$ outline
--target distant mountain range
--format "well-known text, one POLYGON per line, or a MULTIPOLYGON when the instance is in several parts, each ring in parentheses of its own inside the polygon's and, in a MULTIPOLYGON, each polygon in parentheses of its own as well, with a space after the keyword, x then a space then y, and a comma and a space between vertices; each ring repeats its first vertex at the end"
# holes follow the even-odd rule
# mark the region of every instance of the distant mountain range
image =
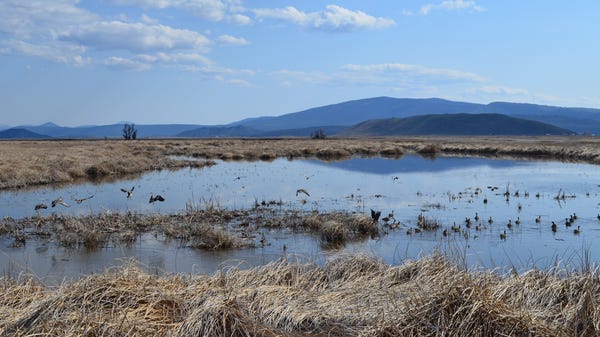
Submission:
POLYGON ((0 139, 48 139, 53 137, 33 132, 27 129, 23 128, 11 128, 0 131, 0 139))
POLYGON ((394 118, 370 120, 357 124, 342 131, 338 136, 383 136, 406 135, 449 135, 454 136, 477 135, 574 135, 572 131, 541 122, 512 117, 500 114, 432 114, 415 116, 404 118, 394 118))
MULTIPOLYGON (((484 134, 513 135, 516 125, 529 125, 520 127, 518 134, 530 135, 535 134, 562 134, 566 132, 600 134, 600 109, 560 107, 518 103, 496 102, 488 104, 481 104, 452 101, 437 98, 417 99, 382 97, 375 97, 338 103, 273 117, 259 117, 245 119, 225 125, 164 124, 150 125, 136 125, 138 138, 187 137, 306 137, 318 129, 322 129, 327 136, 340 135, 371 135, 376 134, 383 135, 381 130, 391 130, 386 135, 413 134, 417 135, 440 134, 449 134, 442 129, 452 124, 462 128, 460 132, 465 135, 484 134), (502 122, 494 130, 484 127, 485 118, 479 118, 492 113, 497 122, 502 122), (419 121, 428 125, 417 126, 415 121, 420 120, 398 121, 410 117, 427 115, 419 121), (376 127, 368 133, 365 128, 371 125, 375 125, 386 119, 394 119, 376 127), (527 124, 524 120, 540 122, 545 125, 527 124), (512 120, 501 119, 500 115, 512 118, 512 120), (375 124, 359 124, 369 121, 375 124), (440 115, 446 115, 442 121, 440 115), (508 128, 499 128, 503 125, 508 128)), ((17 127, 41 135, 56 138, 121 138, 123 123, 109 125, 65 127, 50 123, 37 126, 21 126, 17 127)))

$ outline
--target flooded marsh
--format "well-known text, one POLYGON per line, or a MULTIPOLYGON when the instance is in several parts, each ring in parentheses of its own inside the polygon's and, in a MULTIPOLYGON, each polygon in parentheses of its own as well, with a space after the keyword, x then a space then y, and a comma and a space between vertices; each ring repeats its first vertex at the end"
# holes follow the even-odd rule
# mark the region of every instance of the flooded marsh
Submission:
MULTIPOLYGON (((189 164, 129 175, 65 185, 49 184, 31 188, 7 189, 0 191, 0 255, 4 300, 0 302, 0 333, 20 336, 49 333, 63 335, 95 334, 164 335, 355 335, 376 336, 395 335, 418 336, 444 331, 451 335, 492 335, 491 331, 512 335, 593 335, 600 330, 595 324, 600 300, 600 284, 596 269, 600 252, 592 243, 600 238, 600 173, 595 164, 515 157, 472 157, 469 150, 446 153, 452 144, 418 144, 386 145, 387 151, 369 143, 361 150, 344 150, 352 155, 326 161, 316 158, 338 150, 313 150, 309 156, 283 156, 275 149, 272 156, 251 156, 255 161, 231 160, 237 154, 215 157, 174 151, 166 156, 169 161, 189 164)), ((574 149, 572 153, 587 153, 585 149, 574 149)))
POLYGON ((458 257, 466 266, 526 270, 532 267, 547 268, 559 263, 577 268, 600 257, 591 243, 600 236, 600 176, 595 165, 546 161, 505 160, 462 157, 439 157, 432 159, 406 153, 401 159, 358 158, 329 162, 312 159, 277 159, 267 162, 217 161, 211 166, 145 173, 138 178, 107 182, 0 192, 0 203, 4 218, 0 223, 2 238, 3 270, 28 270, 49 279, 97 272, 114 264, 115 260, 135 256, 151 269, 170 272, 215 271, 232 259, 250 267, 291 255, 306 260, 324 261, 334 254, 366 252, 382 258, 386 263, 395 264, 440 250, 458 257), (79 254, 94 262, 75 266, 79 254), (150 198, 160 194, 165 200, 152 202, 150 198), (50 206, 59 197, 64 203, 50 206), (49 208, 34 209, 40 202, 49 208), (220 258, 206 260, 207 255, 220 258), (376 220, 371 212, 379 212, 376 220))

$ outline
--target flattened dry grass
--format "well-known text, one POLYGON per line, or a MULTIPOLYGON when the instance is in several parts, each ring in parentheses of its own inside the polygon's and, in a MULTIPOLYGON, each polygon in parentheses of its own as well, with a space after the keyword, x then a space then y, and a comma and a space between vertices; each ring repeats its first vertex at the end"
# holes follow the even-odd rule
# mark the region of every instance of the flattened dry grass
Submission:
POLYGON ((441 255, 434 255, 397 266, 388 266, 372 258, 361 255, 340 257, 323 266, 288 262, 284 260, 248 270, 226 269, 211 276, 149 275, 132 263, 53 288, 47 288, 29 278, 20 280, 0 279, 0 335, 21 336, 43 335, 88 336, 342 336, 593 336, 600 334, 600 277, 595 271, 581 273, 532 270, 523 274, 499 275, 491 271, 466 271, 455 266, 441 255))
POLYGON ((215 161, 178 159, 182 156, 201 159, 244 160, 262 160, 269 161, 279 158, 318 158, 324 160, 338 160, 356 156, 380 156, 397 158, 406 153, 418 153, 423 156, 452 155, 513 156, 523 158, 548 158, 600 164, 600 138, 572 136, 567 137, 429 137, 330 139, 318 140, 297 138, 293 139, 176 139, 124 141, 117 140, 21 141, 0 141, 0 189, 15 188, 45 184, 68 183, 81 179, 97 179, 116 178, 155 170, 212 165, 215 161))

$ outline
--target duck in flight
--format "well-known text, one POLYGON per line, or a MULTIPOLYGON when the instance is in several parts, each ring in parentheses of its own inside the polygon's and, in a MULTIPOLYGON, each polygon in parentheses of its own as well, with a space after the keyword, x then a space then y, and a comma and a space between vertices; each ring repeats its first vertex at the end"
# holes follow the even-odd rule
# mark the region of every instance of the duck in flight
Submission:
POLYGON ((58 198, 52 201, 51 206, 51 207, 55 207, 57 205, 61 205, 65 207, 71 207, 66 203, 65 203, 61 197, 58 198))
POLYGON ((81 204, 84 201, 90 199, 94 197, 94 195, 90 195, 90 196, 83 198, 73 198, 73 199, 77 204, 81 204))
POLYGON ((135 186, 133 186, 130 190, 124 189, 126 188, 121 188, 120 190, 125 193, 127 194, 127 199, 131 198, 132 197, 135 186))
POLYGON ((157 194, 156 196, 152 195, 150 196, 149 203, 152 203, 158 201, 162 202, 166 200, 162 197, 163 196, 157 194))
POLYGON ((47 209, 48 207, 47 205, 43 203, 40 203, 35 205, 34 210, 39 211, 41 209, 47 209))
POLYGON ((307 196, 311 196, 310 195, 305 189, 301 188, 296 191, 296 196, 297 196, 301 193, 303 193, 307 195, 307 196))

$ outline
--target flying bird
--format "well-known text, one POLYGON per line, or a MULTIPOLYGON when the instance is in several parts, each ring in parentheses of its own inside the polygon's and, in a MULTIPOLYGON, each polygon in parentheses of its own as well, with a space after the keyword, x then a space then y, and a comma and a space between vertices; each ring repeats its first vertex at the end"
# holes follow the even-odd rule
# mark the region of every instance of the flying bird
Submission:
POLYGON ((381 215, 381 211, 374 211, 373 209, 369 210, 371 211, 371 217, 373 221, 379 221, 379 219, 381 215))
POLYGON ((51 207, 55 207, 57 205, 61 205, 65 207, 71 207, 66 203, 65 203, 61 197, 58 198, 52 201, 51 206, 51 207))
POLYGON ((152 203, 158 201, 162 202, 166 200, 162 197, 163 196, 157 194, 156 196, 152 195, 150 196, 149 203, 152 203))
POLYGON ((133 186, 130 190, 124 189, 126 188, 121 188, 120 190, 128 195, 127 196, 128 199, 132 197, 135 186, 133 186))
POLYGON ((303 193, 307 195, 308 196, 310 196, 310 194, 304 189, 301 188, 296 191, 296 196, 297 196, 301 193, 303 193))
POLYGON ((38 204, 36 204, 34 208, 34 210, 38 211, 38 210, 42 209, 46 209, 49 207, 46 204, 42 203, 38 204))
POLYGON ((83 198, 78 198, 80 199, 74 198, 73 199, 77 204, 81 204, 84 201, 90 199, 94 197, 94 195, 90 195, 90 196, 83 198))

